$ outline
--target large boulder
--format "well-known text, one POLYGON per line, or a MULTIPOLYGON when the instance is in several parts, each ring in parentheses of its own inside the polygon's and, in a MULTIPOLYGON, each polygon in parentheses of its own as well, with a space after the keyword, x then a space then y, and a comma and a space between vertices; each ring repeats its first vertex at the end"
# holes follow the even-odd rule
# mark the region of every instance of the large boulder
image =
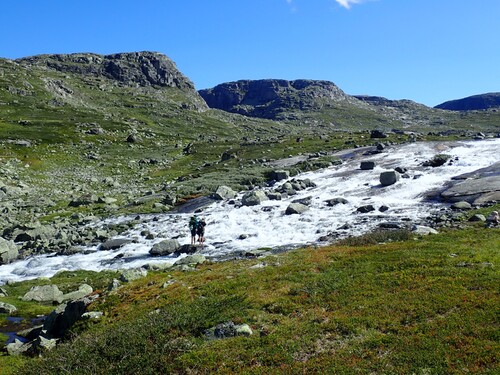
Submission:
POLYGON ((500 176, 491 176, 487 177, 474 179, 475 178, 468 179, 457 183, 441 193, 441 197, 446 200, 453 202, 466 201, 475 204, 481 203, 487 201, 496 201, 500 200, 500 176))
POLYGON ((44 285, 42 286, 35 286, 30 289, 22 298, 23 301, 32 301, 54 303, 54 302, 61 303, 63 300, 63 292, 58 289, 57 285, 44 285))
POLYGON ((382 172, 380 175, 380 181, 381 185, 386 186, 388 186, 396 183, 400 178, 400 174, 396 171, 385 171, 387 172, 382 172))
POLYGON ((153 255, 154 256, 160 256, 169 255, 175 253, 181 246, 177 239, 168 239, 163 241, 162 241, 153 245, 149 252, 149 254, 153 255))
POLYGON ((11 263, 12 261, 16 260, 19 255, 19 251, 17 245, 12 241, 7 240, 2 237, 0 237, 0 265, 5 264, 11 263))
POLYGON ((373 170, 375 166, 375 162, 373 161, 362 161, 360 165, 360 169, 363 170, 373 170))
POLYGON ((309 207, 306 205, 299 203, 291 203, 287 208, 285 212, 286 215, 299 214, 301 214, 309 210, 309 207))
POLYGON ((230 187, 224 186, 219 186, 213 195, 214 198, 218 200, 223 200, 234 199, 236 196, 236 192, 233 191, 230 187))
POLYGON ((242 204, 246 206, 250 206, 259 205, 263 202, 267 200, 268 200, 268 198, 264 191, 256 190, 258 191, 252 191, 245 194, 242 198, 242 204))

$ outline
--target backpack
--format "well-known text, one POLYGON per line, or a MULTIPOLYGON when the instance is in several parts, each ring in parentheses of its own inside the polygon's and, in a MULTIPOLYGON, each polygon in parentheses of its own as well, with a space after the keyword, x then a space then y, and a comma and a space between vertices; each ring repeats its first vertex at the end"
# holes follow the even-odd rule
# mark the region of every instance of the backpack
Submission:
POLYGON ((198 225, 198 220, 196 216, 194 216, 190 218, 189 224, 189 228, 192 230, 196 229, 198 225))

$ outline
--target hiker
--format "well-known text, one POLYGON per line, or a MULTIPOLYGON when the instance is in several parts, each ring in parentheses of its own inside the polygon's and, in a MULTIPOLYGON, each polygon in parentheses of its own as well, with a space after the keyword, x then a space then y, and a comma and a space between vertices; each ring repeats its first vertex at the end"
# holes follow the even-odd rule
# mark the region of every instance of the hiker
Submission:
POLYGON ((195 215, 191 217, 188 225, 191 233, 191 245, 195 245, 196 241, 196 237, 198 225, 198 219, 196 215, 195 215))
POLYGON ((204 218, 200 218, 202 219, 198 221, 197 226, 197 230, 196 232, 198 236, 198 242, 202 245, 203 245, 205 241, 205 236, 204 238, 205 233, 205 229, 206 223, 204 218))

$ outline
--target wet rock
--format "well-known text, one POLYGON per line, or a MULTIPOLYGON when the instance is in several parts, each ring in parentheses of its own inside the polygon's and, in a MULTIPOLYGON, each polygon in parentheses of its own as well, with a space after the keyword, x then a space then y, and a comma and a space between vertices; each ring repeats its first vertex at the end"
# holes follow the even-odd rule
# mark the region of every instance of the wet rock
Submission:
POLYGON ((462 181, 455 184, 441 193, 441 197, 445 200, 453 202, 462 201, 468 201, 466 202, 477 204, 479 200, 483 201, 486 199, 490 201, 500 200, 500 176, 488 176, 490 177, 478 178, 473 178, 462 181))
POLYGON ((268 200, 268 199, 264 191, 257 190, 259 191, 252 191, 245 194, 242 198, 242 204, 245 206, 250 206, 259 205, 264 201, 268 200))
POLYGON ((394 171, 387 171, 381 173, 379 179, 382 186, 388 186, 396 183, 400 179, 400 175, 398 172, 394 171))
POLYGON ((281 200, 282 198, 282 194, 278 192, 268 192, 266 194, 269 200, 281 200))
POLYGON ((375 162, 373 161, 362 161, 360 165, 360 169, 363 170, 373 170, 375 167, 375 162))
POLYGON ((438 154, 433 157, 433 158, 422 163, 422 166, 427 167, 438 167, 444 165, 450 158, 451 160, 451 155, 443 154, 438 154))
POLYGON ((99 248, 101 250, 114 250, 120 248, 125 245, 133 242, 129 239, 119 238, 121 239, 113 239, 105 242, 100 245, 99 248))
POLYGON ((310 206, 312 202, 312 197, 310 196, 302 198, 293 200, 291 203, 299 203, 306 206, 310 206))
POLYGON ((198 251, 198 247, 195 245, 187 244, 183 244, 185 245, 180 246, 175 253, 176 255, 181 254, 192 254, 197 252, 198 251))
POLYGON ((174 253, 179 250, 181 246, 177 239, 168 239, 155 244, 154 244, 152 248, 150 249, 149 254, 153 256, 160 256, 169 255, 174 253))
POLYGON ((347 204, 348 202, 348 200, 344 198, 338 197, 336 198, 330 199, 324 202, 328 203, 327 204, 327 206, 331 207, 335 206, 339 204, 347 204))
POLYGON ((375 211, 375 207, 372 205, 363 205, 365 206, 358 207, 356 211, 360 213, 368 213, 374 211, 375 211))
POLYGON ((299 214, 301 214, 309 210, 309 207, 306 205, 299 203, 291 203, 287 208, 285 212, 286 215, 299 214))

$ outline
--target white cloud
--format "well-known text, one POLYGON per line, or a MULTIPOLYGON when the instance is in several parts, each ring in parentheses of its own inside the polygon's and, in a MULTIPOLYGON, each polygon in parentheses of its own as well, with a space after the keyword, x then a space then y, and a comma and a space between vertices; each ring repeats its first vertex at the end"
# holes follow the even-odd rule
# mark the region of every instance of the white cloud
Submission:
POLYGON ((286 3, 289 5, 292 12, 296 12, 297 10, 297 8, 294 3, 294 0, 286 0, 286 3))
POLYGON ((347 9, 350 9, 351 5, 355 4, 359 4, 363 2, 363 0, 336 0, 337 3, 343 7, 347 9))

